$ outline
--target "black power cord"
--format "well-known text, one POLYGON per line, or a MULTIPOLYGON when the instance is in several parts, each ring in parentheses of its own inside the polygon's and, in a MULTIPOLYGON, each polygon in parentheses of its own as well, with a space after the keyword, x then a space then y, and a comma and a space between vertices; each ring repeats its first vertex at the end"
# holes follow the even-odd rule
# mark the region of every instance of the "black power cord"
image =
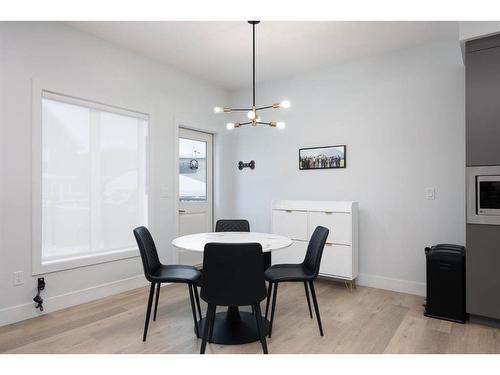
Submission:
POLYGON ((46 282, 45 284, 44 278, 38 278, 37 293, 37 294, 33 299, 33 300, 36 304, 35 308, 38 309, 40 309, 40 311, 43 311, 43 299, 40 294, 45 288, 46 282))

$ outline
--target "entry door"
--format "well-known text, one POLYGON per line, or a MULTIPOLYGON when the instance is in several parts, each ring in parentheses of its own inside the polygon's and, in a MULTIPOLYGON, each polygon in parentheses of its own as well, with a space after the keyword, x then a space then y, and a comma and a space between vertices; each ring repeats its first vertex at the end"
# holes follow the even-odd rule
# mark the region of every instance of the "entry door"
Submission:
MULTIPOLYGON (((179 236, 196 233, 211 232, 213 227, 213 183, 213 164, 212 160, 213 156, 213 135, 207 133, 181 128, 180 127, 179 132, 179 220, 179 236)), ((202 263, 202 257, 200 253, 181 251, 179 254, 179 262, 183 264, 190 264, 194 265, 202 263)))

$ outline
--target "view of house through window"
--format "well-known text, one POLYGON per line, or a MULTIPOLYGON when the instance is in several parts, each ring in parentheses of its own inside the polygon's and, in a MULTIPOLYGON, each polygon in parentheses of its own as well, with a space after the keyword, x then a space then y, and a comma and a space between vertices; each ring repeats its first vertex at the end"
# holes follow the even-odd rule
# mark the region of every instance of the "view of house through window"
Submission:
POLYGON ((132 111, 116 110, 86 102, 52 94, 44 93, 42 106, 42 264, 133 249, 137 246, 131 230, 140 225, 146 225, 148 215, 146 150, 148 129, 148 117, 132 111))
POLYGON ((207 143, 205 142, 183 138, 179 138, 179 199, 182 201, 203 201, 207 200, 207 143))

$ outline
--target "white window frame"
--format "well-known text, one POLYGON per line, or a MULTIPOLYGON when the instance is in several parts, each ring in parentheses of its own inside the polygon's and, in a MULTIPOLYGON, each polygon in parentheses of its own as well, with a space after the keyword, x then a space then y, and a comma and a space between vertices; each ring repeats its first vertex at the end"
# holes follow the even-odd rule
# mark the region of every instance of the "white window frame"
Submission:
MULTIPOLYGON (((92 108, 120 114, 132 114, 136 117, 148 120, 148 127, 146 135, 146 190, 148 194, 148 223, 151 223, 151 191, 150 187, 151 153, 150 141, 151 115, 146 111, 126 109, 131 107, 124 105, 118 105, 102 104, 111 102, 110 98, 99 97, 85 92, 79 95, 72 88, 33 79, 32 84, 32 234, 32 276, 65 270, 141 256, 137 247, 85 255, 48 262, 42 262, 42 152, 43 148, 42 139, 42 99, 52 96, 57 100, 73 104, 88 106, 90 102, 92 108), (84 97, 91 97, 94 99, 84 99, 84 97)), ((131 228, 131 236, 133 228, 131 228)))

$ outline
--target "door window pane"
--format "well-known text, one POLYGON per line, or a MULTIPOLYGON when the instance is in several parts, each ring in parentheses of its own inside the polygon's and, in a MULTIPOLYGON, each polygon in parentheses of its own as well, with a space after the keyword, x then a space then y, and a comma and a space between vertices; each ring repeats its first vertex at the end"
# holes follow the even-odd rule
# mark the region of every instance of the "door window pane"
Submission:
POLYGON ((181 201, 207 201, 207 160, 206 156, 207 146, 206 142, 183 138, 179 138, 179 197, 181 201))

